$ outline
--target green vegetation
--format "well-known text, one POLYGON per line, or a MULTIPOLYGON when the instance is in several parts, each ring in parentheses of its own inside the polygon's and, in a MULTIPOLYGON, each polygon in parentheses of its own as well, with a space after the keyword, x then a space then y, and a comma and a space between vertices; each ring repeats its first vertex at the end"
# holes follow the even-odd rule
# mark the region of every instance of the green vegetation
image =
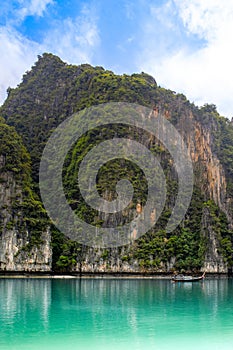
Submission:
POLYGON ((8 230, 16 227, 20 233, 29 232, 29 242, 24 249, 30 250, 32 246, 38 245, 42 243, 41 234, 49 225, 49 223, 46 212, 41 203, 37 195, 32 191, 31 168, 30 157, 24 145, 22 140, 13 127, 6 125, 2 117, 0 120, 0 156, 2 160, 0 168, 0 178, 3 184, 7 182, 6 174, 11 174, 12 178, 16 181, 16 185, 18 189, 14 198, 12 198, 11 209, 6 205, 1 206, 1 210, 7 209, 12 211, 15 218, 7 222, 6 227, 8 230))
POLYGON ((227 262, 229 266, 233 266, 233 248, 232 243, 233 237, 233 233, 229 228, 228 221, 226 216, 218 207, 213 201, 210 200, 203 204, 209 211, 211 219, 211 224, 212 228, 217 235, 219 243, 220 248, 219 249, 223 257, 225 262, 227 262))
POLYGON ((16 177, 21 180, 22 178, 26 181, 29 176, 30 172, 30 158, 28 153, 23 143, 21 137, 17 133, 14 128, 9 126, 5 124, 4 118, 0 118, 0 155, 4 158, 3 163, 1 167, 1 173, 8 171, 13 172, 16 177))
MULTIPOLYGON (((0 113, 3 117, 0 121, 0 153, 6 161, 0 172, 11 171, 22 185, 24 195, 22 203, 15 202, 16 209, 22 211, 22 227, 27 228, 31 234, 30 244, 25 249, 41 243, 40 234, 50 224, 39 198, 38 183, 38 172, 41 155, 45 145, 52 132, 61 122, 74 113, 90 106, 112 101, 134 102, 151 108, 155 106, 160 111, 166 114, 167 118, 180 130, 183 126, 182 119, 192 114, 192 118, 205 130, 209 130, 211 134, 210 146, 213 153, 219 159, 226 175, 229 207, 233 212, 233 124, 219 115, 214 105, 207 105, 199 108, 189 102, 184 95, 158 86, 154 78, 145 73, 126 75, 117 75, 100 67, 93 67, 87 64, 76 66, 66 64, 53 54, 44 54, 24 76, 22 81, 16 89, 8 89, 8 98, 0 109, 0 113)), ((124 125, 111 125, 110 128, 96 128, 81 137, 67 155, 63 170, 63 180, 66 196, 71 206, 82 219, 97 226, 109 225, 114 219, 119 223, 129 222, 137 204, 144 205, 147 194, 147 184, 144 174, 135 164, 119 159, 106 163, 99 172, 97 188, 100 194, 108 199, 116 199, 116 182, 123 178, 129 179, 134 188, 134 196, 132 201, 123 213, 117 217, 100 215, 85 203, 77 187, 78 168, 84 156, 96 145, 102 141, 114 137, 127 137, 145 144, 157 157, 166 176, 167 184, 167 197, 165 207, 161 216, 155 227, 147 234, 136 241, 122 256, 122 261, 132 262, 137 259, 142 269, 157 270, 169 265, 172 259, 176 259, 174 268, 178 270, 198 270, 202 266, 208 242, 202 233, 202 224, 203 210, 208 207, 212 217, 211 224, 218 234, 220 251, 229 266, 233 266, 233 236, 226 216, 211 200, 211 195, 202 183, 202 163, 197 163, 194 167, 196 178, 193 196, 190 207, 184 219, 178 228, 170 234, 165 233, 165 228, 175 202, 178 189, 177 175, 172 159, 162 145, 148 134, 137 129, 129 128, 124 125)), ((77 265, 81 268, 87 248, 69 240, 52 226, 53 270, 70 271, 77 265)), ((102 252, 101 258, 107 262, 111 254, 111 250, 107 249, 102 252)))

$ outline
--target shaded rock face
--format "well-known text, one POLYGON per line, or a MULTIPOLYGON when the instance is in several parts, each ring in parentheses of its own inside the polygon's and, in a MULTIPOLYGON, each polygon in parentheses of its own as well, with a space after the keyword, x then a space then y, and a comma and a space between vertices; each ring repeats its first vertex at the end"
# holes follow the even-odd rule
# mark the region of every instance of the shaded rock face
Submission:
POLYGON ((203 266, 202 270, 211 273, 227 273, 228 271, 228 267, 226 263, 224 262, 223 258, 219 252, 220 248, 218 235, 214 228, 212 224, 211 216, 209 211, 206 207, 203 211, 202 222, 202 233, 206 239, 208 243, 207 248, 205 255, 204 265, 203 266))
MULTIPOLYGON (((23 199, 21 187, 15 180, 12 172, 2 172, 0 178, 0 203, 1 207, 0 222, 1 231, 0 236, 0 270, 15 271, 51 271, 52 261, 51 236, 49 229, 41 234, 42 243, 38 246, 28 248, 29 239, 30 233, 26 230, 19 229, 23 220, 22 213, 14 208, 15 201, 21 203, 23 199)), ((194 181, 201 189, 204 194, 205 200, 212 199, 226 215, 231 226, 233 222, 231 207, 232 203, 232 199, 228 197, 226 187, 226 179, 224 170, 219 160, 213 151, 213 140, 212 133, 215 127, 214 124, 206 128, 195 120, 191 113, 182 117, 176 127, 183 137, 187 146, 191 158, 193 162, 194 172, 194 181)), ((124 257, 129 251, 131 247, 125 246, 120 251, 117 249, 111 249, 105 257, 102 249, 87 248, 81 263, 78 263, 72 270, 93 273, 104 273, 108 272, 123 273, 142 273, 151 271, 140 266, 140 262, 136 259, 132 260, 125 260, 124 257)), ((227 273, 228 268, 220 253, 219 244, 219 238, 212 225, 210 214, 207 209, 204 209, 202 219, 202 234, 208 242, 204 263, 202 269, 207 272, 214 273, 227 273)), ((162 263, 160 267, 156 268, 156 272, 169 272, 173 270, 176 261, 175 257, 165 264, 162 263)), ((4 167, 5 161, 3 156, 0 156, 0 169, 4 167)))
POLYGON ((33 247, 28 251, 24 250, 28 243, 28 232, 24 232, 24 237, 18 233, 16 229, 9 230, 5 230, 2 234, 0 241, 0 270, 11 271, 19 271, 38 272, 42 272, 51 271, 51 258, 50 235, 49 231, 42 234, 42 238, 44 242, 38 247, 33 247))
MULTIPOLYGON (((160 113, 173 122, 183 138, 193 162, 195 184, 202 196, 201 201, 206 203, 211 199, 226 216, 230 229, 233 230, 233 196, 228 194, 229 184, 226 180, 225 172, 229 176, 228 162, 224 162, 225 153, 216 152, 215 135, 220 135, 224 129, 219 128, 218 120, 191 105, 184 96, 167 91, 158 87, 153 78, 143 74, 128 76, 116 76, 111 72, 105 72, 103 68, 99 67, 94 68, 88 65, 82 65, 78 67, 67 65, 58 58, 50 54, 44 54, 31 71, 24 75, 22 83, 15 89, 10 89, 8 98, 0 110, 1 114, 7 121, 8 125, 14 125, 17 131, 23 138, 25 144, 31 150, 32 168, 32 177, 36 184, 38 180, 38 166, 44 143, 50 135, 51 131, 67 117, 73 113, 91 105, 112 101, 126 101, 135 102, 153 108, 154 118, 160 113)), ((29 243, 32 232, 27 230, 24 216, 16 203, 23 202, 22 187, 16 180, 12 171, 2 171, 6 160, 0 154, 0 268, 10 270, 47 271, 51 269, 52 257, 49 228, 41 233, 41 243, 33 247, 29 243)), ((74 266, 74 271, 95 272, 146 272, 138 260, 130 254, 130 250, 134 249, 134 245, 106 251, 92 248, 86 248, 81 260, 74 266)), ((201 232, 201 236, 207 243, 204 261, 202 269, 208 272, 227 272, 227 267, 221 254, 219 233, 211 219, 211 214, 207 207, 201 206, 202 213, 198 217, 201 226, 196 231, 201 232)), ((172 271, 177 265, 178 257, 169 255, 169 261, 162 262, 150 270, 164 272, 172 271)), ((111 224, 111 216, 103 214, 100 219, 107 226, 111 224)), ((175 193, 170 196, 169 210, 173 208, 176 197, 175 193)), ((144 143, 146 147, 154 142, 145 134, 144 143)), ((117 218, 117 224, 121 225, 124 221, 120 214, 117 218)), ((135 211, 140 215, 142 208, 139 202, 135 211)), ((138 237, 138 226, 132 232, 134 238, 138 237)), ((129 211, 125 213, 125 220, 129 220, 132 215, 129 211)), ((151 215, 151 222, 156 219, 156 210, 151 215)), ((171 165, 168 169, 168 175, 171 168, 175 171, 171 160, 171 165)), ((153 257, 147 256, 148 261, 153 263, 153 257)), ((228 137, 225 142, 233 147, 228 137)), ((70 257, 65 248, 64 255, 70 257)), ((189 227, 191 233, 196 230, 189 227)), ((63 255, 63 248, 58 251, 63 255)), ((177 251, 170 254, 176 255, 177 251)))
POLYGON ((121 252, 116 248, 111 249, 107 254, 105 250, 101 249, 89 248, 81 264, 79 263, 74 267, 75 271, 80 271, 80 270, 84 273, 141 273, 143 272, 139 265, 138 261, 134 259, 134 260, 127 262, 122 259, 124 252, 128 252, 128 247, 125 247, 121 252))
POLYGON ((227 193, 227 183, 225 173, 220 161, 214 151, 214 142, 213 133, 216 131, 217 127, 214 120, 207 126, 202 125, 193 118, 192 114, 187 115, 189 116, 182 117, 177 127, 184 139, 187 145, 191 159, 192 159, 194 168, 194 179, 197 184, 205 195, 205 199, 212 199, 227 216, 227 217, 231 225, 233 222, 233 213, 231 209, 232 200, 227 193))
MULTIPOLYGON (((193 162, 194 176, 194 182, 201 190, 204 195, 204 201, 213 200, 218 207, 225 213, 229 223, 229 227, 232 227, 233 221, 233 214, 231 208, 232 204, 232 200, 227 193, 227 183, 224 170, 216 154, 214 154, 213 133, 216 126, 213 121, 212 126, 205 127, 195 120, 191 113, 182 117, 176 127, 182 136, 187 146, 189 154, 193 162)), ((76 271, 81 269, 83 272, 94 273, 118 272, 119 273, 137 273, 152 272, 152 270, 142 268, 139 261, 135 260, 125 261, 123 256, 129 252, 130 247, 125 247, 120 252, 116 249, 111 249, 108 255, 104 256, 103 250, 93 249, 88 249, 82 262, 82 267, 79 263, 75 268, 76 271)), ((228 273, 228 266, 221 254, 218 231, 217 233, 212 222, 211 215, 207 207, 203 209, 201 224, 201 234, 207 243, 207 247, 202 270, 208 273, 228 273)), ((156 272, 170 272, 175 269, 176 257, 172 257, 168 263, 161 263, 160 267, 156 268, 156 272)))
MULTIPOLYGON (((22 229, 23 218, 20 209, 17 209, 16 203, 18 204, 22 203, 23 198, 21 185, 16 182, 12 172, 0 172, 0 249, 0 270, 11 271, 51 271, 52 256, 52 252, 50 244, 51 239, 49 230, 41 233, 41 240, 43 243, 38 246, 30 247, 29 245, 29 233, 26 229, 22 229)), ((4 157, 0 156, 0 171, 5 163, 4 157)))
MULTIPOLYGON (((232 228, 233 224, 232 197, 231 199, 227 193, 227 183, 224 170, 217 156, 213 153, 214 145, 213 134, 217 127, 213 120, 212 124, 205 127, 196 121, 190 113, 188 116, 182 118, 178 126, 178 128, 186 142, 193 164, 194 170, 194 182, 200 187, 205 198, 205 200, 212 199, 226 215, 229 224, 229 228, 232 228)), ((219 238, 213 226, 212 227, 210 214, 206 208, 203 210, 202 223, 202 233, 208 243, 203 267, 203 271, 214 273, 228 273, 228 268, 221 255, 219 247, 219 238)))

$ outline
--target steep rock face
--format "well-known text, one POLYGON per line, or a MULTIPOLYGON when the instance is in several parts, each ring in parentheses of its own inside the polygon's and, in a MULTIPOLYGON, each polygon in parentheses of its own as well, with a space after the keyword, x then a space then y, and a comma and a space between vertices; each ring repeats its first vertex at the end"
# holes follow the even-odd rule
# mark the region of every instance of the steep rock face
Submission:
POLYGON ((13 229, 4 230, 1 236, 0 245, 0 270, 7 271, 19 271, 38 272, 42 272, 51 271, 51 258, 52 254, 50 244, 50 235, 49 231, 42 234, 41 238, 45 241, 38 247, 32 247, 28 252, 25 248, 29 242, 28 232, 24 232, 24 236, 20 235, 16 229, 12 228, 13 229))
MULTIPOLYGON (((233 223, 232 199, 227 192, 227 181, 224 169, 214 150, 214 134, 217 130, 217 123, 213 120, 207 125, 201 123, 194 119, 192 113, 191 113, 179 121, 178 128, 187 144, 190 156, 193 162, 194 172, 194 182, 200 187, 206 201, 210 199, 214 201, 217 206, 224 212, 228 220, 229 228, 231 230, 233 223)), ((228 267, 220 252, 219 237, 215 229, 212 225, 210 214, 206 208, 203 209, 202 224, 202 233, 208 242, 203 269, 207 272, 222 273, 228 273, 228 267)))
MULTIPOLYGON (((115 248, 107 252, 101 249, 97 249, 89 248, 86 253, 84 258, 81 263, 79 261, 73 268, 73 272, 92 273, 118 273, 135 274, 160 273, 170 273, 174 270, 175 258, 171 259, 170 263, 165 264, 161 264, 160 267, 155 268, 153 267, 150 268, 142 266, 139 259, 131 258, 133 259, 128 259, 128 255, 130 251, 130 247, 125 247, 120 251, 115 248)), ((153 259, 150 260, 153 261, 153 259)))
POLYGON ((177 126, 177 128, 181 133, 187 145, 191 159, 192 159, 194 167, 194 181, 201 187, 202 191, 205 195, 205 199, 211 198, 227 215, 230 220, 233 220, 233 214, 229 208, 229 203, 232 199, 227 195, 227 182, 224 169, 218 157, 214 152, 214 141, 213 134, 217 129, 217 125, 213 119, 208 125, 203 125, 194 118, 191 112, 188 116, 182 117, 177 126))
MULTIPOLYGON (((232 201, 232 198, 228 196, 227 189, 227 182, 224 169, 220 161, 214 151, 214 142, 213 133, 218 128, 214 120, 207 126, 203 125, 195 119, 191 112, 181 118, 176 126, 186 143, 188 151, 193 163, 195 185, 199 187, 204 197, 204 201, 212 200, 226 215, 230 227, 232 226, 233 220, 232 211, 229 205, 232 201)), ((157 271, 158 272, 169 272, 175 269, 176 260, 176 256, 172 257, 169 261, 165 263, 161 262, 156 268, 146 268, 140 265, 140 261, 134 258, 128 259, 132 247, 124 247, 123 250, 113 249, 107 251, 89 248, 86 253, 80 267, 80 262, 74 268, 75 272, 81 269, 83 272, 96 273, 118 272, 121 273, 140 273, 157 271)), ((220 235, 214 224, 210 210, 203 206, 200 231, 205 242, 207 242, 202 269, 208 273, 227 273, 229 268, 223 257, 220 244, 220 235)), ((164 115, 170 119, 170 112, 164 115)))
POLYGON ((135 258, 131 261, 124 261, 123 257, 125 252, 127 253, 129 249, 127 246, 120 251, 116 248, 110 250, 110 251, 99 249, 89 248, 87 254, 86 252, 85 257, 80 266, 79 262, 74 268, 75 271, 80 271, 88 273, 141 273, 144 271, 139 267, 139 263, 135 258))
MULTIPOLYGON (((29 233, 26 229, 22 229, 22 212, 13 209, 13 201, 17 200, 21 204, 23 199, 22 190, 10 173, 2 173, 0 177, 1 180, 0 189, 1 216, 0 221, 1 232, 0 237, 0 270, 13 271, 51 271, 52 253, 50 243, 51 239, 49 230, 42 232, 41 239, 43 243, 28 249, 29 241, 29 233)), ((4 160, 3 157, 0 158, 1 164, 4 164, 4 160)))
MULTIPOLYGON (((170 188, 169 201, 163 222, 147 240, 119 249, 97 250, 88 247, 76 265, 76 247, 60 238, 53 240, 59 265, 70 270, 92 272, 125 272, 170 271, 174 269, 199 269, 201 265, 207 272, 227 272, 228 267, 233 265, 230 257, 233 253, 232 247, 233 209, 233 166, 232 157, 233 151, 233 128, 225 119, 220 117, 215 109, 210 105, 200 109, 191 104, 183 95, 158 87, 154 79, 144 73, 119 76, 100 67, 94 68, 88 65, 75 66, 67 65, 54 55, 46 54, 40 58, 31 71, 24 75, 22 83, 15 89, 10 89, 8 98, 0 110, 8 124, 15 126, 31 153, 34 185, 38 186, 38 166, 42 150, 52 130, 71 114, 91 105, 113 101, 135 102, 153 108, 155 116, 160 112, 173 123, 183 137, 193 162, 196 194, 187 215, 178 229, 170 236, 163 232, 164 225, 174 205, 176 197, 176 186, 170 188), (199 204, 195 204, 200 193, 199 204), (227 134, 227 128, 232 130, 227 134), (224 214, 227 219, 227 226, 225 221, 224 214), (217 206, 214 210, 213 203, 217 206)), ((15 209, 11 196, 18 196, 18 201, 24 202, 19 186, 13 182, 15 170, 13 166, 4 174, 13 178, 3 179, 0 185, 4 203, 0 214, 9 218, 4 220, 1 242, 4 262, 1 268, 34 269, 49 269, 51 262, 50 235, 48 229, 40 228, 41 240, 37 240, 31 245, 31 236, 33 231, 38 229, 37 225, 25 226, 23 232, 18 230, 27 215, 15 209), (8 206, 8 212, 4 206, 8 206)), ((146 147, 157 147, 159 159, 169 178, 175 171, 166 160, 165 152, 149 138, 144 143, 146 147)), ((76 191, 72 203, 79 202, 81 214, 85 212, 76 191)), ((85 152, 87 146, 80 142, 81 149, 73 156, 76 161, 78 152, 85 152)), ((111 221, 106 214, 100 221, 107 225, 111 221)), ((135 211, 141 211, 140 202, 135 211)), ((71 189, 73 184, 71 179, 68 183, 71 189)), ((95 140, 89 134, 90 142, 95 140)))
POLYGON ((226 262, 224 262, 223 258, 219 251, 220 249, 219 242, 219 238, 217 233, 212 224, 212 219, 209 211, 206 207, 203 211, 202 222, 202 233, 203 235, 210 244, 208 244, 207 249, 205 254, 205 258, 203 267, 203 271, 205 271, 211 273, 227 273, 228 271, 228 267, 226 262))
MULTIPOLYGON (((4 145, 0 143, 0 150, 5 154, 0 156, 0 270, 9 271, 51 271, 52 253, 50 243, 51 239, 49 229, 41 231, 40 244, 32 246, 30 243, 31 237, 31 233, 27 227, 25 215, 23 211, 25 198, 23 191, 23 182, 27 175, 27 159, 21 159, 21 163, 14 162, 10 165, 7 160, 10 155, 9 148, 5 145, 12 146, 12 142, 16 141, 17 146, 20 148, 20 140, 14 140, 17 136, 13 129, 1 124, 1 133, 4 129, 4 134, 2 132, 2 141, 7 133, 7 142, 5 141, 4 145), (11 166, 16 168, 10 169, 11 166)), ((23 148, 19 150, 23 153, 25 150, 23 148)))

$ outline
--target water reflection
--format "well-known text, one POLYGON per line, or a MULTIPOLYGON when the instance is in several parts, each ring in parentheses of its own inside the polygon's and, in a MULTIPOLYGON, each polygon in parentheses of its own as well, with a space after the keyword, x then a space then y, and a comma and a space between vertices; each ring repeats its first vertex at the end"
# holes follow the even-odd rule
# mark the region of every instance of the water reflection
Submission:
POLYGON ((130 338, 136 348, 140 349, 144 340, 153 347, 159 339, 172 339, 179 336, 186 337, 191 334, 198 336, 206 336, 212 333, 221 332, 222 335, 231 331, 233 326, 233 285, 232 280, 225 279, 208 280, 198 283, 174 283, 162 280, 150 280, 82 279, 64 280, 36 279, 1 279, 0 284, 0 345, 7 349, 7 344, 16 342, 33 342, 33 339, 66 339, 84 339, 106 343, 110 341, 123 346, 130 338))
POLYGON ((43 327, 47 324, 48 320, 48 315, 51 302, 51 280, 35 280, 20 279, 16 280, 12 279, 2 279, 0 282, 0 308, 1 312, 0 321, 15 324, 19 322, 22 324, 28 324, 28 317, 29 313, 37 322, 41 322, 41 326, 43 327))

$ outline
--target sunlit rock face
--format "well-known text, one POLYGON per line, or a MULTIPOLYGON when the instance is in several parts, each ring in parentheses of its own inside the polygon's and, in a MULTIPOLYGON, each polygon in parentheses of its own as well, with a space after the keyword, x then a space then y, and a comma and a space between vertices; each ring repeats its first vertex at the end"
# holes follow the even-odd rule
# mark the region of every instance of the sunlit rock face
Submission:
POLYGON ((22 213, 21 205, 24 199, 21 180, 17 179, 16 181, 13 171, 4 171, 6 161, 5 157, 0 156, 0 237, 0 271, 51 271, 52 256, 52 252, 50 243, 51 239, 49 228, 43 232, 41 232, 41 243, 35 246, 30 246, 30 233, 24 224, 25 218, 22 213))
MULTIPOLYGON (((23 76, 22 82, 17 88, 9 90, 8 98, 0 109, 0 113, 9 125, 13 125, 22 137, 24 143, 30 152, 33 184, 38 187, 38 167, 41 155, 46 142, 54 129, 63 121, 74 113, 92 105, 97 105, 111 101, 132 102, 151 108, 154 119, 160 114, 174 125, 182 137, 193 164, 194 176, 194 185, 197 193, 195 199, 201 198, 199 207, 192 203, 190 212, 186 216, 177 231, 169 235, 161 232, 167 223, 162 223, 147 240, 142 237, 141 243, 136 240, 138 236, 138 226, 133 227, 132 236, 134 240, 131 244, 119 248, 105 249, 82 247, 77 254, 67 248, 68 243, 64 240, 57 244, 56 255, 53 250, 53 268, 61 267, 61 271, 87 272, 96 273, 115 272, 130 273, 171 272, 182 269, 179 259, 185 249, 180 242, 180 235, 188 228, 187 246, 194 229, 187 224, 198 209, 199 234, 193 239, 198 246, 198 239, 203 243, 202 259, 197 268, 213 273, 225 273, 233 266, 230 258, 233 240, 232 234, 233 224, 233 185, 231 157, 233 156, 230 133, 223 139, 227 129, 233 130, 233 123, 219 116, 212 104, 202 109, 193 105, 182 95, 159 87, 154 79, 145 73, 119 76, 100 67, 93 67, 85 64, 79 66, 67 65, 54 55, 44 54, 30 71, 23 76), (222 147, 228 146, 222 154, 222 147)), ((39 233, 40 239, 35 244, 30 241, 33 232, 26 225, 27 218, 20 207, 25 199, 22 181, 15 176, 14 170, 5 171, 6 158, 0 154, 0 270, 35 271, 48 271, 52 269, 51 227, 42 228, 39 233)), ((166 173, 166 179, 171 180, 176 171, 172 157, 167 161, 167 155, 161 143, 156 144, 152 136, 140 133, 136 139, 150 149, 153 148, 159 150, 156 154, 166 173)), ((114 217, 103 212, 95 219, 106 227, 123 224, 130 221, 134 214, 139 215, 143 212, 143 204, 139 201, 134 208, 130 207, 114 217)), ((166 204, 167 213, 173 209, 176 199, 176 193, 171 190, 166 204)), ((102 193, 109 202, 115 197, 108 187, 102 193)), ((155 221, 157 212, 153 209, 149 220, 155 221)), ((80 198, 72 198, 71 203, 80 203, 80 198)), ((183 270, 190 270, 187 263, 183 270)), ((91 134, 89 142, 95 141, 91 134)), ((71 188, 74 184, 70 181, 71 188)))

